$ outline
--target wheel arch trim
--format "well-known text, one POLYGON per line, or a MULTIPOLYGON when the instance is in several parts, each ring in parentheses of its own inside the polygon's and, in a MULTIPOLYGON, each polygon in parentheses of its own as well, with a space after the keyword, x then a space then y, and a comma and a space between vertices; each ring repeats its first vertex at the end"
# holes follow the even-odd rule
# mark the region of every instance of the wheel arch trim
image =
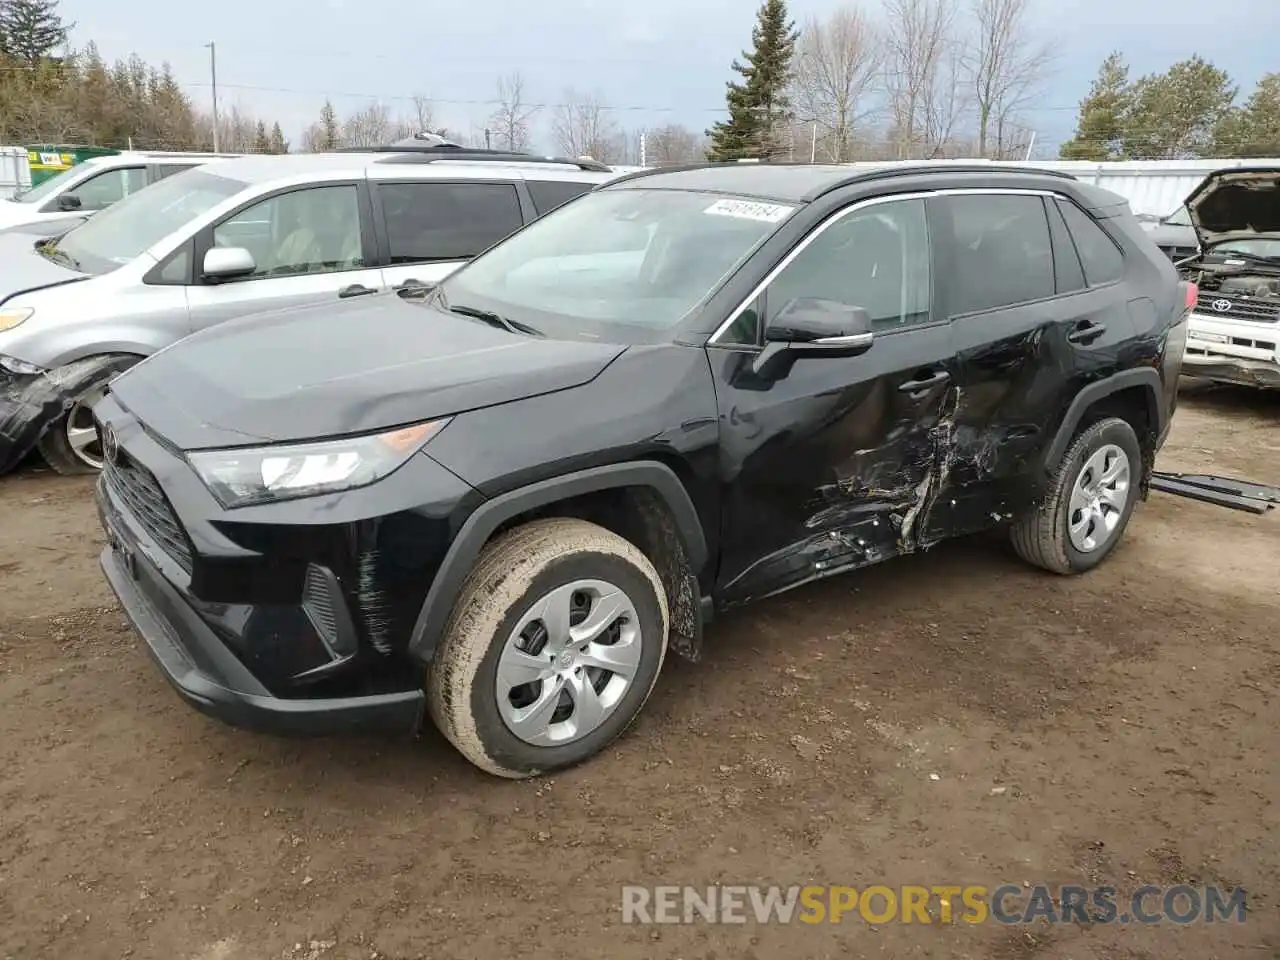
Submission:
POLYGON ((1066 453, 1087 409, 1095 403, 1118 392, 1135 387, 1143 387, 1147 402, 1151 425, 1156 437, 1161 436, 1165 429, 1167 416, 1160 403, 1163 387, 1160 373, 1154 368, 1145 367, 1123 371, 1087 385, 1074 397, 1048 449, 1045 460, 1045 468, 1050 471, 1059 464, 1066 453))
POLYGON ((640 486, 653 489, 671 512, 691 569, 696 572, 705 566, 709 553, 705 535, 696 509, 682 482, 670 467, 658 461, 646 460, 606 465, 555 477, 507 492, 484 502, 468 516, 451 543, 426 595, 409 639, 408 653, 425 663, 431 660, 466 579, 485 544, 502 523, 524 512, 582 495, 606 490, 640 486))

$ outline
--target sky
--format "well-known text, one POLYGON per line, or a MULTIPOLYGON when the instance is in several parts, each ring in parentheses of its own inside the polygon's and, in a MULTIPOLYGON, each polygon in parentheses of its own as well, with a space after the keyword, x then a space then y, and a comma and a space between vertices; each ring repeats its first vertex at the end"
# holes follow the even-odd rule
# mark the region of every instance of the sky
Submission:
MULTIPOLYGON (((414 94, 432 98, 438 123, 463 132, 482 128, 494 105, 497 77, 519 70, 530 101, 544 104, 535 145, 553 149, 546 127, 552 105, 566 101, 568 89, 598 94, 621 127, 636 129, 676 122, 701 131, 723 116, 724 91, 732 60, 748 45, 758 0, 473 0, 461 4, 427 0, 420 5, 399 0, 224 0, 187 7, 176 17, 174 4, 150 0, 61 0, 61 16, 75 24, 70 37, 74 47, 94 40, 108 61, 135 53, 154 65, 168 60, 187 92, 206 109, 211 99, 208 42, 216 43, 219 102, 223 110, 235 103, 259 116, 277 120, 295 143, 328 96, 342 115, 379 100, 395 112, 409 112, 414 94)), ((1133 76, 1160 70, 1195 53, 1229 72, 1245 97, 1261 73, 1280 68, 1274 58, 1275 38, 1280 35, 1280 5, 1273 0, 1233 0, 1212 5, 1201 0, 1033 0, 1032 29, 1055 46, 1055 66, 1028 124, 1036 131, 1036 156, 1056 155, 1057 144, 1071 135, 1077 106, 1103 58, 1114 48, 1125 52, 1133 76)), ((841 0, 791 0, 790 11, 798 25, 845 5, 841 0)), ((875 15, 879 0, 859 4, 875 15)))

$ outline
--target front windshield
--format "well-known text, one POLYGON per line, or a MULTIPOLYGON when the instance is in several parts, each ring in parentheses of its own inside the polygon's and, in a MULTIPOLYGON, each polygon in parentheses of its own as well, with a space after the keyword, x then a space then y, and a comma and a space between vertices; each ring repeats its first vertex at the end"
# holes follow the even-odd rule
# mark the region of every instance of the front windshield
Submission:
POLYGON ((627 342, 652 340, 664 335, 718 288, 719 284, 795 210, 795 206, 685 191, 621 188, 588 193, 540 219, 464 267, 439 286, 445 306, 485 310, 552 335, 563 334, 627 342))
POLYGON ((63 236, 56 246, 57 252, 65 256, 77 269, 92 273, 106 273, 130 262, 150 247, 187 223, 245 189, 245 182, 216 175, 203 168, 197 168, 174 175, 125 198, 96 214, 63 236))
POLYGON ((1280 238, 1267 238, 1245 239, 1226 241, 1212 246, 1208 252, 1213 255, 1226 256, 1233 254, 1241 254, 1249 256, 1280 259, 1280 238))
POLYGON ((11 199, 23 203, 38 203, 53 195, 71 182, 84 175, 86 171, 85 166, 75 165, 45 180, 38 185, 24 191, 18 190, 11 199))
POLYGON ((1192 226, 1191 222, 1189 212, 1185 206, 1181 206, 1165 218, 1165 223, 1172 225, 1183 226, 1192 226))

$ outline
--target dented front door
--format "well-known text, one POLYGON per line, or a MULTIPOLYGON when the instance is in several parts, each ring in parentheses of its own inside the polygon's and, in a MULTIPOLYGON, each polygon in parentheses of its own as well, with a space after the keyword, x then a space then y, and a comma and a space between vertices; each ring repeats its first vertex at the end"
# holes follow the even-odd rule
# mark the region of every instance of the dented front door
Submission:
POLYGON ((872 316, 875 338, 868 352, 852 358, 810 357, 800 359, 778 380, 762 380, 750 369, 756 351, 749 345, 708 349, 717 389, 721 436, 722 509, 720 592, 726 604, 738 603, 915 549, 936 496, 938 472, 946 461, 954 351, 949 326, 935 318, 931 305, 932 267, 923 204, 919 199, 857 205, 827 222, 777 275, 735 327, 738 339, 751 339, 751 325, 766 324, 792 297, 819 297, 865 308, 872 316))

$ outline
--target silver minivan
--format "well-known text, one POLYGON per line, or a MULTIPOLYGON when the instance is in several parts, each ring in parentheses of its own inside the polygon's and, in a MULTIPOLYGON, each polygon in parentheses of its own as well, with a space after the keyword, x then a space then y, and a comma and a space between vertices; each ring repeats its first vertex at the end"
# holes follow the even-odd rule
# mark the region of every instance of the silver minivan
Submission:
MULTIPOLYGON (((0 236, 0 474, 37 448, 52 468, 66 474, 95 472, 103 460, 91 409, 114 375, 192 332, 240 316, 326 300, 420 290, 447 276, 461 264, 550 209, 618 176, 598 163, 459 149, 450 153, 377 152, 249 157, 223 161, 172 176, 112 206, 59 237, 45 240, 19 233, 0 236)), ((323 349, 323 345, 298 343, 298 349, 323 349)))

